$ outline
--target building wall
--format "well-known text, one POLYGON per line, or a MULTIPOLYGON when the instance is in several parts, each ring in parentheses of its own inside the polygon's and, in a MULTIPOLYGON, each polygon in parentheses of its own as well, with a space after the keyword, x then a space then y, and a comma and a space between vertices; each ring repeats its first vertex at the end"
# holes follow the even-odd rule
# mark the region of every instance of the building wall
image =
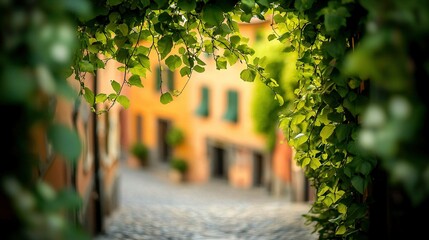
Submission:
MULTIPOLYGON (((215 61, 210 57, 203 57, 207 65, 205 72, 199 74, 195 73, 193 84, 190 85, 189 90, 192 97, 189 102, 190 108, 194 110, 192 121, 192 126, 200 126, 194 129, 193 136, 193 144, 195 147, 195 157, 192 162, 193 170, 190 177, 196 181, 206 181, 213 177, 213 164, 214 158, 212 154, 207 154, 213 145, 222 145, 226 150, 226 155, 225 163, 228 167, 225 177, 232 186, 247 188, 253 185, 253 170, 254 165, 253 156, 253 152, 260 152, 265 158, 265 162, 269 162, 265 147, 265 138, 254 131, 251 118, 250 120, 251 95, 254 84, 240 80, 240 72, 244 69, 245 65, 238 63, 233 66, 229 66, 227 70, 216 70, 215 61), (227 91, 232 90, 237 91, 238 99, 238 118, 237 122, 228 122, 222 118, 227 110, 227 91), (201 90, 204 86, 209 89, 209 115, 205 117, 196 116, 195 111, 199 106, 201 99, 201 90)), ((249 38, 249 46, 255 39, 257 28, 263 28, 269 26, 267 21, 253 24, 240 24, 240 30, 242 35, 249 38)), ((267 173, 263 174, 267 177, 267 173)))
MULTIPOLYGON (((220 179, 234 187, 245 188, 257 186, 263 186, 269 189, 276 195, 282 195, 282 190, 292 195, 292 149, 284 142, 274 156, 266 148, 266 140, 264 136, 255 132, 250 118, 253 83, 246 82, 240 79, 240 73, 246 65, 238 63, 233 66, 229 66, 227 70, 217 70, 213 59, 208 55, 199 56, 206 62, 204 73, 193 72, 192 77, 180 96, 174 97, 174 101, 165 105, 160 102, 160 92, 156 90, 156 70, 158 63, 156 55, 151 55, 151 71, 141 78, 144 88, 131 87, 128 94, 131 100, 131 106, 126 112, 127 123, 125 136, 129 145, 140 140, 149 147, 151 167, 168 166, 168 161, 164 161, 159 154, 159 126, 158 121, 161 119, 170 121, 171 125, 179 128, 185 133, 185 142, 173 149, 172 156, 178 156, 186 159, 189 164, 188 180, 194 183, 201 183, 215 179, 220 179), (238 98, 238 120, 234 122, 225 121, 224 117, 228 104, 228 93, 231 89, 236 91, 238 98), (197 110, 202 100, 202 88, 208 88, 209 112, 208 116, 197 115, 197 110)), ((249 46, 257 40, 257 30, 270 28, 270 21, 255 21, 249 24, 240 24, 240 33, 249 39, 249 46)), ((185 86, 187 78, 180 75, 177 69, 175 75, 175 90, 181 90, 185 86)), ((129 166, 139 167, 137 161, 131 156, 128 161, 129 166)))
MULTIPOLYGON (((119 107, 113 107, 109 113, 110 127, 106 128, 105 115, 101 115, 94 120, 90 107, 83 99, 75 102, 61 98, 53 100, 52 106, 54 113, 54 121, 64 124, 69 127, 76 130, 81 140, 81 153, 75 164, 62 158, 61 156, 50 151, 50 144, 46 142, 43 133, 46 129, 41 128, 37 135, 40 145, 37 149, 40 153, 41 159, 41 163, 37 169, 38 175, 35 175, 43 179, 56 190, 68 188, 75 189, 83 201, 82 208, 70 214, 72 220, 78 222, 91 234, 99 234, 98 230, 104 228, 104 225, 99 226, 97 220, 96 201, 100 200, 102 208, 101 211, 101 223, 116 207, 118 174, 119 144, 119 107), (97 154, 95 144, 99 146, 104 144, 105 148, 101 146, 98 153, 100 163, 101 187, 100 192, 95 187, 96 167, 95 163, 97 154), (97 125, 96 137, 99 143, 95 143, 94 133, 94 126, 97 125), (109 148, 109 153, 105 150, 109 148)), ((93 90, 95 80, 93 76, 88 75, 84 78, 86 86, 93 90)), ((99 81, 98 91, 105 91, 111 83, 99 81)), ((78 82, 73 77, 68 80, 72 87, 79 88, 78 82)))

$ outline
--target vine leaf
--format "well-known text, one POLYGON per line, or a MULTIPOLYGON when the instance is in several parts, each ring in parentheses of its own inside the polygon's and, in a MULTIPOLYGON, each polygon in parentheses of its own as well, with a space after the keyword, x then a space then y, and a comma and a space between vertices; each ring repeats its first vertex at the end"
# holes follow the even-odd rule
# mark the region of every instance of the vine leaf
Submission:
POLYGON ((210 25, 214 26, 219 25, 223 22, 224 18, 222 9, 221 8, 217 6, 212 4, 209 4, 205 6, 202 13, 202 17, 205 22, 210 25))
POLYGON ((316 158, 312 158, 310 163, 310 167, 314 170, 320 167, 321 165, 320 161, 318 161, 320 160, 316 158))
POLYGON ((105 102, 107 99, 107 94, 103 93, 99 93, 101 94, 97 94, 95 98, 95 102, 96 104, 99 103, 105 102))
POLYGON ((334 131, 335 130, 335 126, 331 125, 327 125, 323 127, 320 133, 320 135, 323 141, 327 141, 325 140, 330 137, 334 131))
POLYGON ((338 235, 343 235, 346 231, 346 227, 343 225, 342 225, 336 230, 335 234, 338 235))
POLYGON ((165 62, 169 69, 173 71, 178 68, 182 65, 182 61, 180 57, 176 55, 170 55, 165 61, 165 62))
POLYGON ((139 87, 143 88, 144 87, 141 82, 140 76, 138 75, 134 75, 130 77, 128 81, 130 85, 139 87))
POLYGON ((158 46, 161 57, 161 59, 164 59, 170 52, 172 48, 173 44, 173 40, 171 36, 168 35, 163 37, 158 41, 158 46))
POLYGON ((362 177, 355 175, 357 176, 353 176, 353 179, 352 177, 351 182, 354 188, 362 194, 363 194, 365 186, 365 182, 363 178, 362 177))
POLYGON ((121 87, 121 86, 117 81, 113 80, 111 80, 111 85, 114 90, 117 94, 119 94, 121 87))
POLYGON ((216 66, 217 70, 223 69, 227 69, 227 59, 224 57, 218 57, 216 60, 216 66))
POLYGON ((124 1, 122 0, 108 0, 107 3, 108 1, 108 5, 113 6, 115 6, 120 4, 124 1))
POLYGON ((252 11, 253 6, 254 8, 255 2, 254 0, 241 0, 241 9, 246 13, 251 13, 252 11))
POLYGON ((48 130, 48 137, 51 142, 54 149, 57 152, 68 160, 71 161, 76 161, 81 153, 81 143, 77 132, 66 126, 61 124, 53 124, 48 130))
POLYGON ((256 75, 255 71, 254 71, 250 69, 245 69, 241 71, 240 76, 241 79, 248 82, 253 82, 255 79, 256 75))
POLYGON ((343 7, 333 8, 334 7, 329 7, 322 10, 324 14, 324 21, 325 27, 327 31, 334 31, 340 29, 341 26, 346 26, 346 18, 351 16, 349 12, 348 12, 347 8, 343 7))
POLYGON ((145 68, 149 70, 150 70, 150 60, 147 56, 143 54, 138 54, 140 55, 137 55, 139 63, 145 68))
POLYGON ((163 104, 167 104, 171 102, 172 101, 173 101, 172 95, 168 92, 164 93, 160 96, 160 102, 163 104))
POLYGON ((84 88, 84 93, 83 95, 86 101, 91 105, 95 104, 94 103, 94 94, 92 90, 87 87, 84 88))
POLYGON ((179 8, 185 11, 189 12, 195 9, 196 7, 196 1, 194 0, 178 0, 177 5, 179 8))
POLYGON ((277 94, 276 93, 275 98, 278 102, 280 106, 283 106, 284 102, 284 101, 283 97, 279 94, 277 94))
POLYGON ((304 135, 306 134, 301 133, 299 134, 295 137, 292 139, 291 144, 296 145, 294 146, 298 146, 304 143, 308 140, 308 136, 304 135))
POLYGON ((117 98, 117 102, 119 103, 126 109, 130 106, 130 102, 128 98, 127 97, 123 95, 119 95, 117 98))

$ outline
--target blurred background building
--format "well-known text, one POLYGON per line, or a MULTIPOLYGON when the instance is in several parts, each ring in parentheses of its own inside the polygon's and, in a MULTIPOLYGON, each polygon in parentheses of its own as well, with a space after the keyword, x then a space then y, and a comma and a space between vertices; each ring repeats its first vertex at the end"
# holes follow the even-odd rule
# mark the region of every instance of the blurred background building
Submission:
MULTIPOLYGON (((128 110, 121 110, 121 121, 123 132, 121 136, 122 152, 128 166, 139 167, 139 161, 128 151, 137 141, 147 146, 149 153, 148 168, 157 169, 167 173, 170 168, 170 162, 176 158, 184 159, 190 165, 186 177, 188 182, 197 183, 202 183, 213 180, 223 181, 233 187, 243 188, 262 187, 275 196, 285 196, 294 201, 310 201, 312 197, 312 191, 301 170, 295 164, 293 160, 293 150, 283 140, 282 133, 278 133, 276 146, 274 150, 267 149, 267 140, 265 136, 255 131, 253 125, 250 112, 251 101, 254 84, 240 80, 240 72, 244 68, 244 64, 237 64, 227 69, 217 70, 215 61, 212 56, 208 54, 200 57, 206 64, 204 73, 194 72, 189 82, 187 76, 182 77, 178 70, 172 72, 165 66, 160 66, 155 53, 151 60, 151 70, 142 81, 144 88, 127 88, 131 104, 128 110), (159 100, 161 93, 174 90, 183 92, 169 104, 162 104, 159 100), (179 131, 183 134, 183 142, 175 146, 168 143, 167 136, 172 129, 179 131)), ((270 21, 256 21, 251 23, 239 24, 241 34, 249 39, 249 46, 256 41, 262 41, 258 36, 257 32, 270 27, 270 21)))

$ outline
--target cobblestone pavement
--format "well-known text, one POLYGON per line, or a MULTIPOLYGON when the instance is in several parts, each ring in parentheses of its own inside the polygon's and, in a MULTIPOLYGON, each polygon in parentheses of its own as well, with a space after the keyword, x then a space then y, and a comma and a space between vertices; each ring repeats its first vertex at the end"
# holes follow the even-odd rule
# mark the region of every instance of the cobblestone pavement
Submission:
POLYGON ((163 174, 140 169, 131 169, 122 167, 120 171, 120 199, 119 208, 109 216, 106 222, 106 233, 95 238, 97 240, 122 240, 126 239, 169 240, 309 240, 318 239, 312 232, 312 227, 305 225, 304 219, 301 215, 307 212, 310 206, 303 203, 291 203, 284 199, 275 198, 267 194, 265 190, 261 188, 246 190, 234 188, 221 181, 212 181, 206 184, 193 184, 187 183, 179 184, 169 181, 163 174))

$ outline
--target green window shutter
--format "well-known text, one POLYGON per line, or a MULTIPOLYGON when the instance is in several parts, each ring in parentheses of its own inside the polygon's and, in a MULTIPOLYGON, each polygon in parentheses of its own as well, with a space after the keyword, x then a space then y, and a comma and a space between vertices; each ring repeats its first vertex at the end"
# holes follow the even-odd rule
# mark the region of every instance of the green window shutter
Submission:
POLYGON ((237 122, 238 120, 238 94, 236 91, 230 90, 228 92, 227 98, 228 103, 227 107, 227 111, 225 113, 223 117, 224 120, 232 122, 237 122))
POLYGON ((201 102, 199 106, 196 111, 196 114, 200 116, 205 116, 205 117, 209 115, 209 90, 207 87, 203 87, 201 90, 201 102))
POLYGON ((156 75, 155 80, 156 78, 155 86, 155 90, 158 91, 161 89, 161 81, 162 83, 161 74, 161 67, 158 65, 156 68, 156 72, 155 70, 156 75))
POLYGON ((170 70, 168 70, 168 89, 171 90, 169 91, 174 90, 174 72, 170 70))

